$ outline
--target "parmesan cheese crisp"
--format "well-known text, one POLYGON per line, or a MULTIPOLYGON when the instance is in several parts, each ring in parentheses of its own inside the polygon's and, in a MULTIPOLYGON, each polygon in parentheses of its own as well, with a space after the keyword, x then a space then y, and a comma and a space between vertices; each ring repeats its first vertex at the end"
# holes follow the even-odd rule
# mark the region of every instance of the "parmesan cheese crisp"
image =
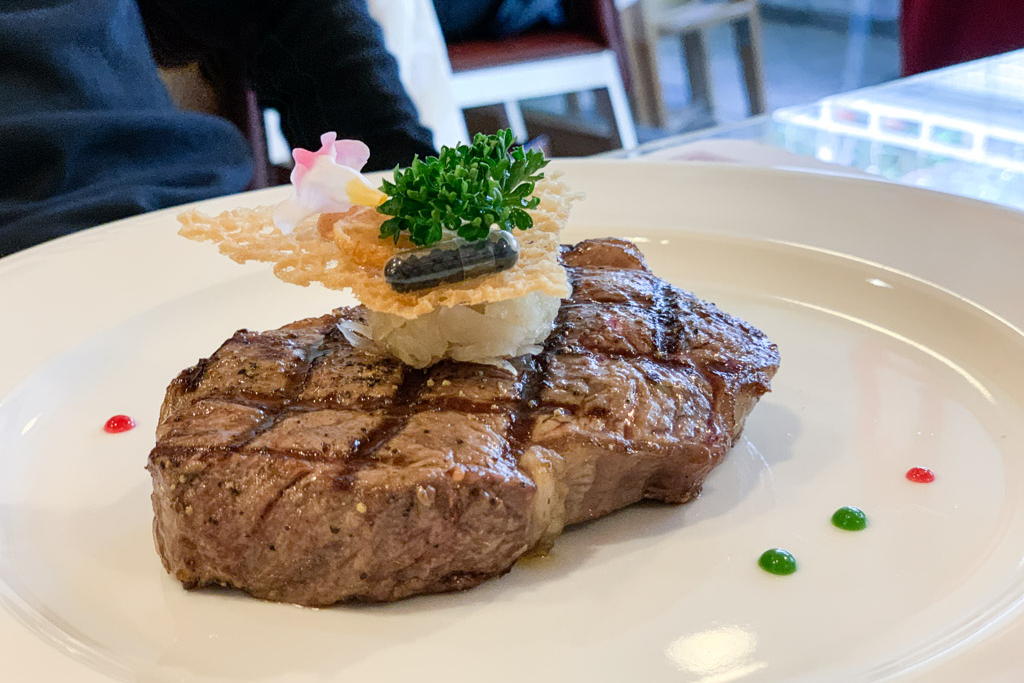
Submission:
POLYGON ((565 299, 571 292, 566 272, 558 260, 560 233, 566 224, 572 203, 580 198, 557 173, 538 181, 534 195, 541 200, 537 208, 529 211, 535 221, 532 229, 514 232, 520 244, 520 256, 513 268, 487 276, 418 292, 398 293, 385 281, 384 266, 389 259, 401 251, 415 247, 404 235, 397 243, 379 238, 380 226, 388 218, 371 208, 357 207, 341 214, 320 214, 301 223, 290 233, 282 233, 272 222, 273 207, 232 210, 213 217, 194 210, 180 214, 180 235, 193 240, 217 243, 221 253, 239 263, 258 261, 273 263, 275 275, 283 281, 304 286, 316 281, 333 290, 351 289, 356 298, 370 310, 412 319, 442 307, 500 302, 534 293, 565 299))

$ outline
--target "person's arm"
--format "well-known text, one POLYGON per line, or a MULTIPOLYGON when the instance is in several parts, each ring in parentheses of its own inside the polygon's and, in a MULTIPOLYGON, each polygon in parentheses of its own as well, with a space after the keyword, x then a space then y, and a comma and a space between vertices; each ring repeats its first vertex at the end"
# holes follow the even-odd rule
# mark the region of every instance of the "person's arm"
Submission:
POLYGON ((88 227, 151 210, 243 190, 253 173, 249 149, 241 135, 226 121, 174 108, 154 66, 134 0, 23 0, 13 3, 0 2, 0 256, 88 227))
POLYGON ((430 132, 419 123, 416 110, 400 83, 395 59, 386 51, 380 29, 368 14, 364 0, 264 0, 256 3, 242 0, 138 0, 156 52, 178 58, 215 55, 221 63, 228 61, 249 73, 261 104, 279 110, 284 134, 292 146, 317 149, 321 133, 334 129, 341 138, 357 138, 367 143, 372 153, 367 169, 381 169, 408 164, 416 153, 422 156, 434 153, 430 132))

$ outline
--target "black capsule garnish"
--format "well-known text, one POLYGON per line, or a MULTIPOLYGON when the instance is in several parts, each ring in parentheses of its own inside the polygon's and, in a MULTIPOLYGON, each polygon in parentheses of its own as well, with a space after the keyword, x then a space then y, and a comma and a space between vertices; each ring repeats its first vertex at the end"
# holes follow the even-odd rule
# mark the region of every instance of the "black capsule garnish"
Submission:
POLYGON ((444 284, 452 284, 510 269, 517 262, 519 255, 519 243, 509 231, 494 229, 486 239, 472 242, 457 238, 426 247, 400 253, 390 259, 384 269, 386 282, 397 292, 402 293, 427 289, 444 284))

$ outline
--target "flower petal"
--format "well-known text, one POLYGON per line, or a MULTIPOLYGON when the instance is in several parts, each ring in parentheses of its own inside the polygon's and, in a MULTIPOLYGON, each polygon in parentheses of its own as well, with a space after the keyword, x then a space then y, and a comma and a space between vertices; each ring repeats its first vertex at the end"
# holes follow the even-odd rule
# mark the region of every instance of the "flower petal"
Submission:
POLYGON ((316 154, 327 156, 333 160, 336 158, 335 143, 337 136, 336 132, 330 130, 329 132, 323 133, 320 138, 321 143, 321 147, 316 154))
POLYGON ((336 151, 336 163, 349 167, 357 171, 361 170, 368 160, 370 155, 370 150, 366 144, 358 140, 351 140, 347 139, 335 142, 334 147, 336 151))
POLYGON ((295 164, 290 175, 290 180, 293 185, 299 185, 306 172, 312 167, 316 160, 318 153, 300 148, 294 148, 292 154, 295 164))

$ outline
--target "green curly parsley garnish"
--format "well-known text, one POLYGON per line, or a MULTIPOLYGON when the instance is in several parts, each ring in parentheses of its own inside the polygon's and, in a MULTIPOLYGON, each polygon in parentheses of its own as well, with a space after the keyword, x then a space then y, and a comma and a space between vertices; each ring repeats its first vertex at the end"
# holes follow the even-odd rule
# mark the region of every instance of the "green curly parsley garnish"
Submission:
POLYGON ((443 230, 451 231, 470 242, 486 238, 493 224, 509 232, 514 228, 525 230, 533 227, 533 220, 526 210, 536 208, 540 200, 532 195, 536 182, 544 176, 538 171, 548 163, 540 151, 511 148, 515 138, 510 130, 504 130, 492 135, 476 134, 471 145, 459 145, 454 148, 443 147, 438 157, 416 158, 406 170, 395 169, 393 183, 385 180, 380 189, 390 197, 376 210, 391 217, 381 225, 380 239, 392 238, 397 242, 402 233, 407 231, 412 242, 420 246, 428 246, 442 240, 443 230))

